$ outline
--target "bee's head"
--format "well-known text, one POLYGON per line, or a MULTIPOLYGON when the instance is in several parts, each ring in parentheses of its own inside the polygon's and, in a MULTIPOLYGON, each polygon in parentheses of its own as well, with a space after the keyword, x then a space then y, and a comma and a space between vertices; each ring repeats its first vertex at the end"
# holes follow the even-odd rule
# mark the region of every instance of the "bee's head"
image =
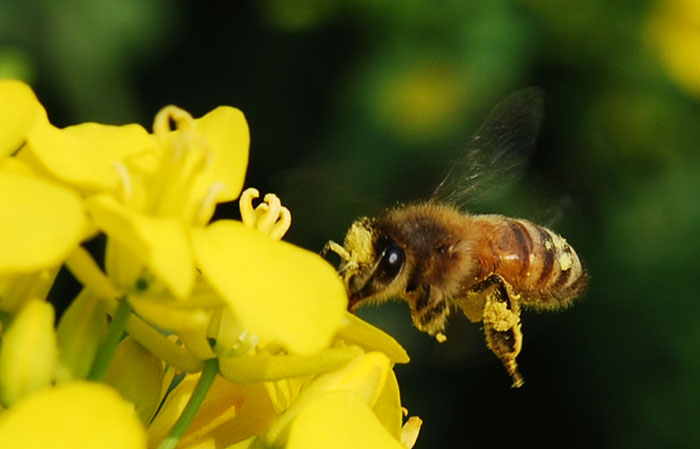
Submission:
POLYGON ((330 247, 343 258, 338 271, 344 282, 349 298, 349 310, 354 309, 357 304, 366 300, 379 301, 395 296, 401 290, 399 280, 406 264, 406 254, 402 246, 387 234, 377 229, 374 221, 365 217, 354 222, 346 235, 342 249, 330 247))

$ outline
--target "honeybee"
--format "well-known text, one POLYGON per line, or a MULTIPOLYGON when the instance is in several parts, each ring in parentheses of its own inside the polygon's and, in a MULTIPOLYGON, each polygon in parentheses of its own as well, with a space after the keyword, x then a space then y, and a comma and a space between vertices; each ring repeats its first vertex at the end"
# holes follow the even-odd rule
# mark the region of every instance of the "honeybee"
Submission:
POLYGON ((472 140, 460 163, 455 166, 427 201, 391 208, 377 218, 361 217, 352 224, 342 246, 330 240, 323 251, 337 252, 341 259, 338 271, 346 287, 351 311, 363 305, 400 297, 409 303, 414 326, 444 342, 447 319, 453 310, 461 310, 471 322, 482 322, 487 346, 500 359, 511 378, 513 387, 520 387, 525 380, 518 370, 516 359, 522 348, 521 309, 552 310, 565 307, 584 292, 587 282, 587 275, 577 254, 562 236, 549 229, 526 220, 496 215, 474 215, 463 210, 463 201, 474 194, 484 176, 473 176, 469 170, 486 170, 495 182, 503 173, 521 165, 522 155, 533 149, 542 113, 542 92, 536 88, 528 88, 515 93, 495 108, 472 140))

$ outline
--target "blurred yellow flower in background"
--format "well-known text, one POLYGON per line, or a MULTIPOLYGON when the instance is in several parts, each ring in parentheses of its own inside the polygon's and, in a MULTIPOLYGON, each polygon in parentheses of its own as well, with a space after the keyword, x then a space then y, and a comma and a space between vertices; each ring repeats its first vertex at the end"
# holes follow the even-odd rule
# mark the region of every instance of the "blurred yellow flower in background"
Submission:
POLYGON ((412 62, 391 70, 380 79, 376 88, 377 92, 375 113, 378 121, 391 130, 400 138, 407 141, 429 141, 461 124, 460 120, 468 99, 469 81, 460 68, 453 63, 424 57, 423 60, 412 62))
POLYGON ((653 9, 649 22, 648 32, 651 43, 657 50, 666 70, 671 78, 684 90, 696 97, 700 97, 700 2, 693 0, 659 0, 653 9))

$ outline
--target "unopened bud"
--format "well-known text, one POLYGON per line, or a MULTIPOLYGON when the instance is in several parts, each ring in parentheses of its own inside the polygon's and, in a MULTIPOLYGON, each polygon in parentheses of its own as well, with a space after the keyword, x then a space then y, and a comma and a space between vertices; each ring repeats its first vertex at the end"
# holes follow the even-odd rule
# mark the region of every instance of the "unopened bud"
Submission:
POLYGON ((9 406, 22 397, 35 391, 50 385, 53 379, 57 363, 58 352, 54 327, 54 311, 52 305, 42 300, 31 300, 18 313, 3 336, 2 346, 0 348, 0 399, 5 406, 9 406))
POLYGON ((163 378, 163 366, 161 361, 131 337, 127 337, 119 345, 116 353, 110 364, 105 382, 115 388, 126 399, 133 403, 142 422, 149 423, 160 403, 163 378))

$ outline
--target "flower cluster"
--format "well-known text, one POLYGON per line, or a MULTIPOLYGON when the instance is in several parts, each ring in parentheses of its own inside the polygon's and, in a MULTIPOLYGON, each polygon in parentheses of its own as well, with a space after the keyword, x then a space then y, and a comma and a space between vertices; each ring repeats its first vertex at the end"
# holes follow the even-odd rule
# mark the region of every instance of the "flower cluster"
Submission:
POLYGON ((0 447, 131 448, 214 448, 413 447, 421 425, 418 417, 405 420, 392 365, 409 361, 404 349, 391 337, 347 312, 344 288, 332 267, 317 255, 280 240, 290 225, 291 215, 276 196, 268 193, 256 207, 257 190, 242 190, 248 156, 249 132, 243 113, 231 107, 219 107, 198 119, 172 105, 157 113, 151 134, 139 125, 112 126, 89 122, 61 129, 52 126, 31 88, 18 81, 0 80, 0 420, 0 447), (47 297, 62 266, 81 283, 81 290, 59 318, 47 297), (217 203, 239 200, 242 220, 211 220, 217 203), (105 235, 104 255, 99 257, 85 249, 84 242, 105 235))

